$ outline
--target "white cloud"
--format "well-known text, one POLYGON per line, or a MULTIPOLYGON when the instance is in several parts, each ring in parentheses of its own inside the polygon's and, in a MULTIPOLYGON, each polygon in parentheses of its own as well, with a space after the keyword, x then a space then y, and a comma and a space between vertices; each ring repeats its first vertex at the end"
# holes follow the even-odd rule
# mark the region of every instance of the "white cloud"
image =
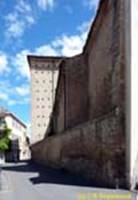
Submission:
POLYGON ((49 56, 57 56, 58 54, 59 53, 55 50, 57 49, 55 49, 50 45, 43 45, 35 49, 35 52, 33 54, 40 55, 44 56, 42 55, 49 56))
POLYGON ((84 34, 80 34, 82 35, 76 35, 70 36, 64 35, 56 40, 54 41, 53 41, 52 45, 59 51, 61 55, 66 56, 73 56, 82 52, 82 47, 84 46, 85 40, 86 38, 84 34))
POLYGON ((7 103, 10 107, 11 106, 17 105, 17 101, 12 99, 9 99, 7 103))
POLYGON ((87 36, 90 26, 91 22, 85 22, 81 24, 77 29, 78 33, 74 35, 69 36, 64 34, 63 36, 59 37, 55 40, 52 43, 52 45, 60 55, 67 56, 73 56, 82 52, 83 47, 86 41, 87 36))
POLYGON ((0 100, 7 101, 9 98, 7 94, 0 92, 0 100))
POLYGON ((35 21, 34 17, 32 13, 32 9, 30 5, 24 0, 20 0, 17 5, 15 5, 12 12, 8 14, 5 18, 6 25, 5 34, 8 38, 9 39, 13 39, 20 38, 24 33, 26 29, 27 28, 31 26, 31 25, 35 23, 35 21))
POLYGON ((33 55, 52 56, 61 56, 59 55, 68 56, 72 56, 76 54, 78 54, 82 52, 82 48, 85 42, 87 33, 83 33, 80 35, 69 36, 65 35, 63 36, 58 38, 48 45, 43 45, 33 50, 35 51, 25 50, 20 51, 22 52, 17 53, 15 57, 12 60, 13 66, 16 67, 17 72, 22 76, 20 77, 29 78, 30 78, 30 74, 29 67, 27 59, 27 55, 31 54, 33 55))
POLYGON ((7 31, 9 37, 14 37, 14 38, 22 36, 24 32, 24 30, 25 26, 24 28, 25 25, 23 21, 17 21, 19 20, 15 21, 14 23, 11 23, 8 29, 8 33, 7 31))
POLYGON ((18 12, 23 13, 30 13, 31 11, 32 10, 30 5, 26 2, 24 1, 26 0, 20 0, 18 4, 17 4, 15 8, 18 12))
POLYGON ((96 11, 98 7, 100 0, 84 0, 84 4, 88 6, 89 6, 90 9, 94 9, 96 11))
POLYGON ((5 80, 0 79, 0 94, 5 94, 9 95, 11 93, 9 92, 13 92, 11 90, 11 86, 9 85, 11 85, 8 80, 4 79, 5 80))
POLYGON ((52 46, 48 45, 43 45, 39 47, 37 47, 34 51, 26 50, 22 50, 21 52, 17 53, 15 57, 12 60, 12 64, 15 68, 16 67, 17 72, 23 77, 26 78, 30 78, 30 72, 28 63, 27 59, 27 55, 31 54, 36 55, 51 56, 55 56, 59 54, 57 52, 52 46))
POLYGON ((21 96, 25 96, 29 95, 30 89, 29 90, 29 85, 22 85, 17 87, 16 86, 15 91, 21 96))
POLYGON ((50 8, 51 10, 54 6, 54 0, 37 0, 37 3, 39 7, 43 10, 46 10, 50 8))
POLYGON ((27 55, 31 53, 30 52, 29 50, 24 50, 20 52, 16 54, 16 55, 12 60, 13 65, 15 66, 18 73, 23 77, 28 78, 30 77, 29 66, 27 60, 27 55))
POLYGON ((88 33, 93 20, 93 17, 92 20, 83 22, 80 26, 78 26, 77 30, 81 32, 82 33, 88 33))
POLYGON ((4 52, 0 52, 0 74, 4 74, 2 73, 7 72, 9 71, 8 64, 8 60, 7 56, 4 52))
POLYGON ((19 100, 20 99, 9 99, 7 102, 7 103, 9 106, 20 105, 28 104, 30 100, 30 98, 25 97, 27 98, 23 98, 19 100))
POLYGON ((19 86, 13 86, 10 81, 4 80, 0 80, 0 101, 3 101, 8 106, 21 105, 28 104, 30 100, 29 89, 29 84, 23 84, 19 86))
POLYGON ((13 59, 12 62, 14 67, 16 67, 17 73, 22 77, 26 78, 30 78, 30 74, 29 67, 27 59, 27 55, 31 54, 31 55, 50 56, 73 56, 82 52, 83 47, 85 43, 90 25, 90 22, 84 22, 86 23, 82 23, 82 25, 78 27, 77 32, 77 34, 69 36, 65 34, 64 35, 57 38, 50 43, 49 44, 40 46, 34 49, 33 51, 25 49, 18 53, 16 55, 13 59))
MULTIPOLYGON (((7 14, 8 15, 4 17, 5 19, 5 34, 8 39, 16 39, 22 37, 25 31, 30 27, 36 22, 35 15, 34 17, 35 12, 32 9, 31 4, 25 0, 19 0, 15 6, 13 7, 13 11, 7 14)), ((54 0, 36 0, 37 4, 42 10, 46 10, 51 9, 54 7, 54 0)))
MULTIPOLYGON (((22 77, 20 78, 25 81, 25 83, 17 86, 12 87, 14 86, 8 81, 9 82, 4 82, 0 81, 0 99, 4 101, 6 101, 7 105, 11 106, 28 104, 30 100, 29 93, 29 87, 28 80, 26 80, 30 78, 29 66, 27 60, 27 55, 30 54, 34 55, 53 56, 73 56, 77 54, 81 53, 86 40, 88 31, 91 23, 89 22, 83 22, 77 29, 77 33, 73 35, 68 36, 70 35, 65 34, 56 38, 48 44, 39 46, 33 50, 25 49, 19 52, 14 56, 11 59, 11 65, 13 68, 12 72, 13 70, 16 74, 16 78, 18 76, 22 77)), ((3 66, 0 70, 0 71, 4 71, 7 69, 8 61, 7 56, 2 52, 0 52, 0 67, 3 66)), ((16 19, 16 15, 14 16, 10 16, 13 21, 15 17, 16 19)))

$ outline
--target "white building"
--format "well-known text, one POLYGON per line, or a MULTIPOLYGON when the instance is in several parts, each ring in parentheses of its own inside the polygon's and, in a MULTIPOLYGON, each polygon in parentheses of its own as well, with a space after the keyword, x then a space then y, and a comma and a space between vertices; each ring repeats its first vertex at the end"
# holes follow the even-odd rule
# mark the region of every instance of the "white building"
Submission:
POLYGON ((28 56, 28 61, 30 66, 31 80, 31 97, 32 95, 31 102, 31 134, 32 136, 31 143, 33 143, 37 142, 41 140, 45 137, 46 131, 48 130, 51 114, 53 107, 55 95, 55 91, 57 84, 58 77, 59 67, 58 67, 61 62, 62 58, 56 57, 50 57, 32 56, 28 56))
POLYGON ((13 113, 9 112, 8 111, 1 108, 0 111, 0 119, 5 120, 7 127, 12 130, 11 131, 10 138, 12 142, 11 147, 12 151, 11 149, 10 156, 10 160, 22 160, 30 158, 30 153, 29 146, 27 140, 27 128, 25 124, 16 116, 13 113))
POLYGON ((133 187, 134 189, 136 182, 138 186, 138 1, 136 0, 124 0, 125 6, 125 36, 125 44, 127 69, 126 73, 127 79, 126 78, 127 88, 126 92, 127 98, 126 110, 127 116, 127 121, 126 125, 127 135, 127 154, 128 152, 127 163, 128 177, 132 189, 133 187))

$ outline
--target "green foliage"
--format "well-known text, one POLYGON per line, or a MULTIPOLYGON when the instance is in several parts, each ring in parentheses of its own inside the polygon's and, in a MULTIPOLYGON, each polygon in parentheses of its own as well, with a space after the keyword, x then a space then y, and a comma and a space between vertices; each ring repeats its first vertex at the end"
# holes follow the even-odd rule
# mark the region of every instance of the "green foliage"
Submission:
POLYGON ((9 138, 11 131, 6 125, 5 128, 3 130, 3 136, 0 140, 0 151, 5 151, 9 150, 10 146, 10 138, 9 138))

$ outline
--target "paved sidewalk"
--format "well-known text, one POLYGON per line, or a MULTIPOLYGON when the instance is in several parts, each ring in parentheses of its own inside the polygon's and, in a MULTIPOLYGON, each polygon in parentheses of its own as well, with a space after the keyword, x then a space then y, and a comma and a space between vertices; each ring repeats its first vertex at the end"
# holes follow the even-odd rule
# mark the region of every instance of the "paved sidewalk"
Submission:
POLYGON ((0 173, 0 192, 4 191, 8 191, 10 187, 10 183, 12 181, 7 179, 9 178, 5 175, 4 174, 2 170, 0 173))
POLYGON ((131 193, 126 190, 111 190, 96 188, 92 187, 90 182, 88 182, 84 179, 77 176, 73 176, 68 173, 64 171, 54 170, 40 166, 35 164, 24 162, 25 163, 13 164, 7 164, 3 167, 2 176, 2 189, 0 192, 0 200, 111 200, 136 200, 136 193, 131 193))

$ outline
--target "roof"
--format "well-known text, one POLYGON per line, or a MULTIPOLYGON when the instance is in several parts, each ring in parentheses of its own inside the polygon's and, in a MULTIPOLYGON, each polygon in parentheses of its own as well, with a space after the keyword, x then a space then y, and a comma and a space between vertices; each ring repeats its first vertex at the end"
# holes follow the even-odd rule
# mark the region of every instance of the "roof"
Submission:
MULTIPOLYGON (((50 56, 40 56, 32 55, 28 55, 27 58, 30 68, 30 69, 34 68, 38 68, 37 67, 33 62, 43 63, 44 61, 44 64, 51 62, 52 63, 53 62, 54 63, 61 64, 59 63, 63 61, 62 60, 66 57, 62 57, 50 56)), ((46 65, 42 67, 45 69, 49 69, 46 65)), ((55 70, 57 68, 56 64, 55 66, 55 70)))
POLYGON ((20 123, 24 128, 28 128, 27 127, 24 122, 12 113, 10 112, 1 112, 0 115, 0 117, 3 117, 10 116, 20 123))

